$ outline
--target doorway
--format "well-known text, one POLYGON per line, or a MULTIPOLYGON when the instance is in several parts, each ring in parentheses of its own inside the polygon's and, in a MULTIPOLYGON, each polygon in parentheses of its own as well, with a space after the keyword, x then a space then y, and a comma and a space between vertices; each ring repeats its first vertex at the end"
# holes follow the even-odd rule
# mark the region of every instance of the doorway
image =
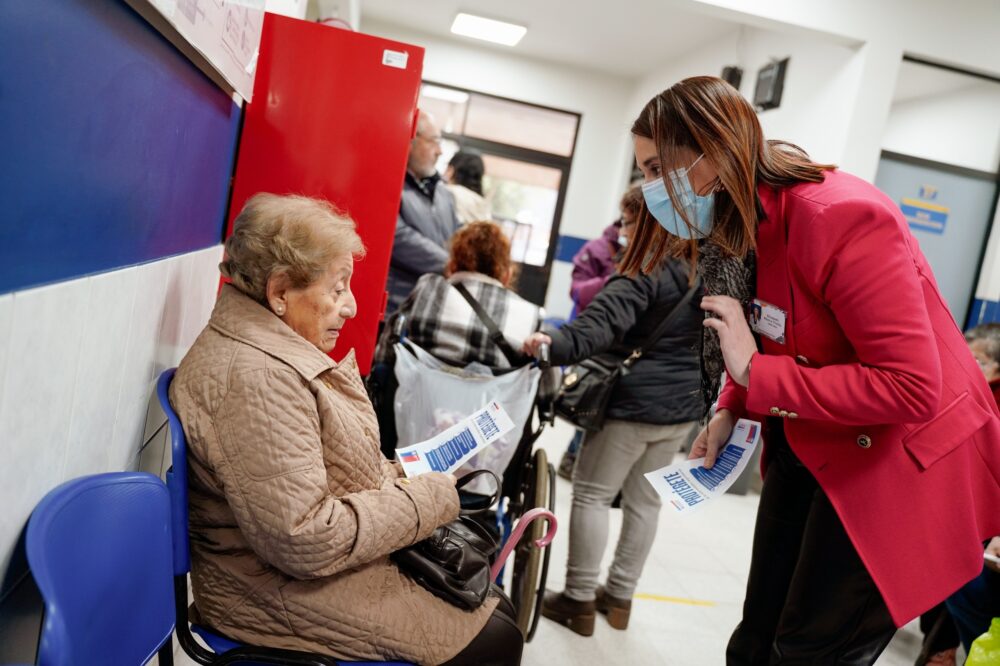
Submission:
POLYGON ((503 228, 511 243, 511 253, 519 271, 514 289, 522 297, 538 305, 544 305, 581 115, 575 113, 429 82, 424 82, 418 106, 434 116, 442 131, 442 154, 438 163, 438 171, 443 174, 450 159, 459 150, 474 150, 484 158, 483 194, 491 206, 493 220, 503 228))
POLYGON ((1000 175, 1000 80, 909 57, 903 61, 882 143, 882 152, 875 184, 898 204, 931 267, 950 310, 960 328, 968 321, 997 205, 1000 175))
POLYGON ((996 174, 971 170, 891 152, 883 151, 875 182, 876 186, 899 204, 932 269, 940 289, 956 322, 961 326, 966 320, 980 270, 982 253, 988 238, 991 215, 997 192, 996 174))

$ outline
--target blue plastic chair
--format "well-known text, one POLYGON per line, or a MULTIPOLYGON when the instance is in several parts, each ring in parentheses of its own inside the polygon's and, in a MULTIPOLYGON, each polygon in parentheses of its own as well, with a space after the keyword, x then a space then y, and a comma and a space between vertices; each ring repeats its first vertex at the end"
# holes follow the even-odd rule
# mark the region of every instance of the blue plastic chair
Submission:
POLYGON ((26 542, 27 560, 44 602, 44 618, 38 652, 38 665, 63 666, 86 664, 144 664, 158 653, 160 665, 172 665, 172 636, 175 615, 172 609, 169 494, 159 478, 145 473, 124 472, 93 475, 70 480, 49 492, 35 508, 28 522, 26 542))
POLYGON ((187 577, 191 567, 188 525, 188 512, 187 445, 182 425, 169 400, 169 387, 177 368, 169 368, 159 376, 156 389, 159 403, 167 417, 172 457, 172 465, 166 475, 170 498, 172 520, 174 589, 177 639, 186 653, 199 664, 218 666, 225 664, 286 664, 308 666, 339 666, 343 664, 354 664, 360 666, 413 666, 404 662, 343 662, 326 655, 284 649, 250 646, 232 640, 205 626, 194 624, 189 626, 188 612, 187 577), (207 650, 195 640, 191 632, 197 633, 211 649, 207 650))

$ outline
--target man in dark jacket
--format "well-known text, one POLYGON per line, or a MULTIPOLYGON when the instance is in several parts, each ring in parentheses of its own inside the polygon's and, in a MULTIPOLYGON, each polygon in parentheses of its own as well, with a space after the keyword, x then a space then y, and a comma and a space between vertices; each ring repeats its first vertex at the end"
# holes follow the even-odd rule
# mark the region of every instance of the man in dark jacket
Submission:
POLYGON ((447 244, 459 225, 455 212, 454 199, 436 169, 435 164, 441 153, 441 134, 430 115, 420 111, 416 134, 411 143, 391 258, 387 286, 389 294, 387 314, 395 312, 411 292, 420 276, 427 273, 442 273, 448 257, 447 244))

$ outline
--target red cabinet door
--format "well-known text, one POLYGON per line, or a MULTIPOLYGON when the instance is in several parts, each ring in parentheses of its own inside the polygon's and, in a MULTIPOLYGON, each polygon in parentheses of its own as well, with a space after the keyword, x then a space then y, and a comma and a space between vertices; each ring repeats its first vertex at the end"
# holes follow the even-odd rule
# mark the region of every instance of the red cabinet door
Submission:
POLYGON ((247 199, 255 193, 300 194, 328 200, 355 220, 368 255, 356 264, 352 287, 358 302, 358 316, 345 326, 332 356, 338 360, 354 347, 362 374, 368 374, 385 301, 385 286, 410 141, 413 135, 424 53, 423 48, 268 13, 264 22, 253 99, 246 109, 233 190, 229 227, 247 199))

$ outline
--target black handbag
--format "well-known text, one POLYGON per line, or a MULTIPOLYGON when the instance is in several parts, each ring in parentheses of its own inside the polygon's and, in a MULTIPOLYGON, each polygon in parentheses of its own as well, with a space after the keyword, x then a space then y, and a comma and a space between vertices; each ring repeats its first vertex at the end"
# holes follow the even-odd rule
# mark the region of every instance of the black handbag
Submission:
POLYGON ((555 414, 587 432, 596 432, 602 429, 606 416, 607 406, 611 395, 620 377, 628 372, 632 367, 663 335, 690 301, 700 285, 696 281, 641 345, 637 347, 623 360, 604 354, 586 359, 570 367, 565 375, 554 405, 555 414))
POLYGON ((488 474, 494 477, 497 489, 489 503, 483 509, 462 509, 457 519, 439 527, 427 538, 413 545, 392 553, 391 558, 399 568, 416 582, 436 596, 464 610, 473 610, 481 606, 488 596, 492 581, 490 574, 491 558, 498 549, 497 539, 471 516, 487 511, 499 497, 500 479, 490 470, 476 470, 458 480, 455 488, 461 488, 480 475, 488 474))

